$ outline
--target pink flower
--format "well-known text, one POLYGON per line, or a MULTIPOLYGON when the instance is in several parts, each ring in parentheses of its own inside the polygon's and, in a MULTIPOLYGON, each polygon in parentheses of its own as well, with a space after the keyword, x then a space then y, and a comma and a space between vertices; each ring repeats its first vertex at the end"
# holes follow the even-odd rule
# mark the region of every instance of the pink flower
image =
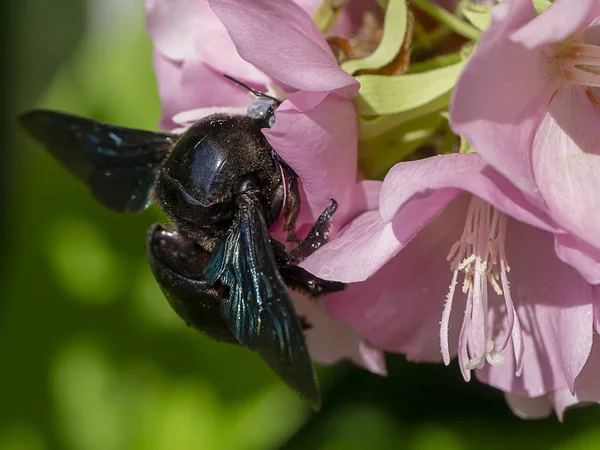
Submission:
MULTIPOLYGON (((589 383, 579 384, 585 366, 600 363, 596 352, 591 356, 594 328, 593 303, 598 301, 598 292, 577 272, 558 258, 554 252, 553 235, 558 229, 553 220, 526 199, 522 192, 475 154, 454 154, 397 164, 383 181, 379 210, 364 213, 348 225, 337 238, 306 261, 304 267, 322 277, 353 283, 344 293, 327 297, 324 301, 329 314, 353 327, 375 347, 404 354, 412 361, 448 361, 457 353, 463 377, 468 381, 473 370, 481 380, 508 393, 528 398, 571 392, 585 400, 600 401, 600 392, 589 390, 589 383)), ((596 309, 596 328, 600 322, 596 309)))
POLYGON ((482 36, 455 89, 450 115, 454 130, 465 137, 486 161, 509 179, 524 192, 528 200, 550 216, 563 229, 554 237, 558 257, 576 268, 590 283, 600 283, 600 155, 598 144, 600 140, 600 29, 600 0, 556 0, 548 10, 537 16, 531 0, 508 0, 494 9, 492 25, 482 36))
MULTIPOLYGON (((192 122, 219 109, 242 114, 252 99, 246 91, 222 76, 228 74, 262 91, 275 88, 289 96, 277 110, 275 126, 263 132, 275 150, 300 176, 305 208, 301 211, 300 224, 311 224, 329 203, 329 198, 336 198, 340 207, 334 218, 334 224, 343 224, 351 217, 365 210, 379 192, 380 182, 357 183, 357 141, 356 116, 352 100, 358 89, 357 81, 340 69, 327 43, 306 11, 313 12, 321 1, 261 0, 146 0, 148 29, 155 45, 155 68, 163 109, 162 126, 175 128, 177 123, 192 122)), ((307 342, 313 359, 328 364, 346 358, 376 373, 385 373, 385 362, 382 352, 370 346, 351 328, 333 320, 300 295, 294 295, 296 310, 313 326, 307 333, 307 342)), ((343 33, 349 22, 342 21, 340 27, 343 33)))

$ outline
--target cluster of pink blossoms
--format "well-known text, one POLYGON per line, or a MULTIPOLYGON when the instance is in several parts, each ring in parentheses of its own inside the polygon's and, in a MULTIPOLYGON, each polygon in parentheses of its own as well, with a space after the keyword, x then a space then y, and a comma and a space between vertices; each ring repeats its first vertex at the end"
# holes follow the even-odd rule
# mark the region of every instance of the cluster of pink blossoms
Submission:
MULTIPOLYGON (((543 417, 554 409, 560 418, 567 407, 584 402, 600 402, 600 70, 600 0, 556 0, 545 12, 537 13, 531 0, 508 0, 492 9, 490 25, 481 35, 454 88, 448 114, 452 130, 470 143, 474 152, 448 153, 396 163, 382 181, 363 179, 358 162, 357 116, 353 100, 361 87, 355 78, 341 68, 328 42, 311 18, 322 3, 318 0, 146 0, 148 29, 155 45, 155 68, 163 107, 162 128, 177 129, 216 111, 243 112, 250 101, 247 93, 221 76, 228 73, 255 88, 286 99, 277 110, 275 126, 263 132, 277 153, 301 176, 303 201, 300 234, 333 197, 340 203, 329 243, 302 264, 305 268, 323 278, 349 283, 346 290, 312 303, 298 296, 296 309, 314 325, 306 334, 313 359, 327 364, 346 358, 374 372, 385 375, 384 351, 404 354, 409 360, 448 363, 456 355, 465 381, 473 374, 480 380, 505 392, 510 407, 521 417, 543 417)), ((376 2, 351 0, 344 6, 329 34, 344 38, 356 36, 362 15, 377 8, 376 2)))

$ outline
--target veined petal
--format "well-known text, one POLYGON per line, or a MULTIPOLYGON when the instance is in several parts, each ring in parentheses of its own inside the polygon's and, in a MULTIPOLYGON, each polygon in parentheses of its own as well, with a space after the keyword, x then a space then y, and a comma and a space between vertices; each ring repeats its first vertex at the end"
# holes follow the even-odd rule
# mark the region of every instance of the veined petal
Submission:
POLYGON ((348 203, 357 178, 357 136, 354 106, 350 100, 336 93, 329 94, 323 100, 310 110, 302 109, 307 104, 314 104, 313 97, 322 98, 322 93, 310 92, 298 92, 285 101, 276 111, 276 122, 272 128, 263 130, 264 134, 277 153, 293 168, 300 177, 313 217, 318 217, 329 202, 329 198, 333 198, 341 205, 348 203))
POLYGON ((593 247, 572 234, 556 234, 555 239, 556 255, 564 262, 572 266, 591 284, 600 284, 600 249, 593 247))
MULTIPOLYGON (((512 219, 507 225, 506 254, 510 263, 511 294, 520 320, 524 342, 523 368, 521 377, 515 377, 515 361, 505 357, 503 364, 496 366, 488 366, 477 372, 477 376, 483 381, 506 392, 529 397, 538 397, 563 389, 573 391, 576 378, 586 363, 592 347, 593 329, 593 288, 572 268, 558 259, 555 254, 552 235, 512 219)), ((496 311, 490 329, 505 329, 507 318, 501 311, 496 311)), ((512 352, 512 342, 507 348, 507 352, 512 352)))
POLYGON ((533 167, 536 181, 547 205, 551 217, 561 226, 596 247, 600 248, 600 190, 600 150, 598 146, 600 139, 600 110, 586 95, 584 88, 578 87, 563 87, 557 93, 539 128, 533 146, 533 167))
POLYGON ((579 0, 575 2, 571 0, 555 0, 547 10, 533 18, 530 22, 512 34, 510 39, 529 49, 539 48, 547 45, 561 42, 573 35, 581 33, 586 26, 600 13, 600 1, 596 0, 579 0))
POLYGON ((333 221, 333 225, 332 238, 336 236, 338 232, 352 220, 365 212, 379 209, 379 201, 382 182, 375 180, 362 180, 353 186, 350 202, 339 206, 333 221))
POLYGON ((309 15, 291 0, 257 0, 250 2, 243 0, 209 0, 211 6, 227 29, 241 56, 256 67, 284 84, 300 90, 311 91, 328 91, 337 90, 349 97, 355 95, 359 87, 357 81, 340 69, 328 45, 309 15))
POLYGON ((341 234, 321 248, 302 263, 302 267, 321 278, 349 283, 364 281, 375 273, 393 257, 402 248, 395 236, 392 224, 381 221, 378 211, 369 211, 354 219, 347 227, 342 230, 341 234))
POLYGON ((545 214, 533 206, 513 184, 485 163, 478 154, 451 154, 432 157, 417 161, 399 163, 391 169, 383 182, 380 205, 381 214, 384 221, 392 220, 398 212, 408 201, 426 196, 437 190, 445 190, 457 193, 462 189, 474 194, 510 216, 539 228, 551 231, 559 230, 545 214))
POLYGON ((531 1, 512 1, 497 6, 494 10, 494 21, 482 36, 473 55, 459 78, 452 97, 450 108, 450 120, 454 131, 466 138, 488 163, 509 179, 539 206, 543 204, 535 183, 529 151, 536 131, 545 110, 559 83, 559 79, 548 78, 545 64, 538 51, 526 49, 521 45, 510 41, 508 37, 511 32, 519 29, 536 15, 531 1))

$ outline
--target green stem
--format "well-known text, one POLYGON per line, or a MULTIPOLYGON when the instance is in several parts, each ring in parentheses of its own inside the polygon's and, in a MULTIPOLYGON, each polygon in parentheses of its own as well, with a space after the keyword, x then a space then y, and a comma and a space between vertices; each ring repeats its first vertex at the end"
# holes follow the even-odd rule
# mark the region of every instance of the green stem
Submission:
POLYGON ((475 27, 465 22, 452 13, 449 12, 443 8, 431 2, 431 0, 411 0, 411 4, 441 23, 446 25, 449 28, 458 34, 471 40, 477 40, 480 35, 480 31, 475 27))

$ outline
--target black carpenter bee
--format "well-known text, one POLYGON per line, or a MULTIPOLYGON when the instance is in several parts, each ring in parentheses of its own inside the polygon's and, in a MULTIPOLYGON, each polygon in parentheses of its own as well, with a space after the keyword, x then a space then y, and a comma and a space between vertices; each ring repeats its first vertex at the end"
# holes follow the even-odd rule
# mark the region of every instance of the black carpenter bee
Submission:
POLYGON ((305 341, 302 322, 296 314, 288 293, 288 286, 315 296, 344 289, 344 284, 319 279, 297 265, 326 241, 331 217, 337 206, 334 199, 318 219, 305 239, 300 241, 295 237, 295 224, 300 205, 298 176, 277 154, 260 130, 273 125, 279 101, 232 79, 256 94, 256 99, 249 107, 246 115, 213 114, 199 121, 180 135, 123 128, 88 119, 46 110, 34 110, 21 115, 20 121, 29 133, 74 175, 86 184, 95 198, 106 207, 117 212, 141 212, 152 202, 158 204, 171 220, 173 229, 157 224, 150 229, 147 239, 149 262, 154 275, 171 306, 188 325, 218 340, 239 344, 258 353, 271 369, 305 400, 318 410, 320 403, 320 391, 305 341), (270 236, 269 228, 282 213, 289 240, 299 243, 291 251, 270 236))

